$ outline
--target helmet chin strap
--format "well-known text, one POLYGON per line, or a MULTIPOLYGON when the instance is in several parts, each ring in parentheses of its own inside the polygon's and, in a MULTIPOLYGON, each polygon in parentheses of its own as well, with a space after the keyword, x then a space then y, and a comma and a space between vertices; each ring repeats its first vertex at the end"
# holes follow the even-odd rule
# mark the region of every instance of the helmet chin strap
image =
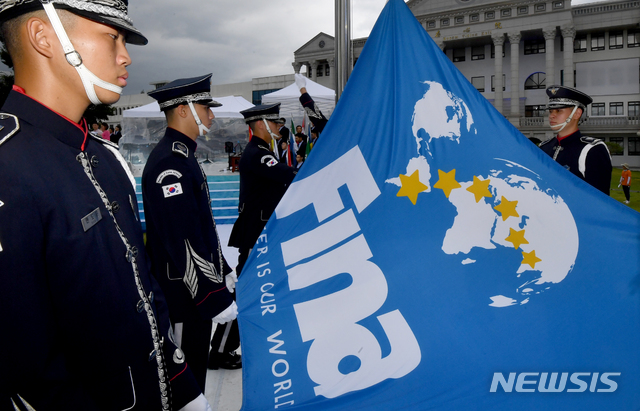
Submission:
POLYGON ((74 67, 78 73, 85 89, 87 96, 93 104, 102 104, 95 91, 94 85, 121 95, 124 89, 114 84, 109 83, 99 78, 88 69, 83 63, 81 56, 74 48, 70 41, 55 9, 52 3, 47 1, 41 0, 45 11, 64 50, 68 63, 74 67))
POLYGON ((573 116, 578 108, 578 105, 575 105, 574 108, 571 113, 566 119, 563 123, 558 124, 550 126, 555 134, 557 134, 563 130, 571 121, 573 118, 573 116))
POLYGON ((277 140, 279 136, 272 131, 269 126, 267 120, 263 118, 264 119, 262 119, 268 132, 273 139, 276 140, 277 140))
POLYGON ((203 136, 207 134, 207 133, 211 130, 203 125, 201 120, 196 112, 195 108, 192 102, 190 101, 189 100, 188 105, 192 113, 196 123, 198 125, 199 131, 199 135, 203 136))

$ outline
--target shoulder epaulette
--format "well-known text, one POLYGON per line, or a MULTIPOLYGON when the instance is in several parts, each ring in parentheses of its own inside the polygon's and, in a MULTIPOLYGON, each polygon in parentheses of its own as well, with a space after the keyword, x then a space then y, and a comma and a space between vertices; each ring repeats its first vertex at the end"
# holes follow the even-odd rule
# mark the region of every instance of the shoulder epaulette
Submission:
POLYGON ((187 146, 183 143, 178 141, 175 141, 172 146, 172 152, 185 157, 186 158, 188 158, 189 151, 187 146))
POLYGON ((586 136, 582 136, 580 139, 581 142, 588 144, 595 145, 599 143, 603 143, 603 140, 592 137, 586 136))
POLYGON ((96 141, 101 143, 102 144, 110 146, 116 149, 117 151, 119 148, 119 146, 115 143, 105 139, 101 137, 99 137, 89 132, 88 135, 90 137, 96 141))
POLYGON ((543 147, 541 146, 545 145, 553 140, 554 140, 555 137, 553 137, 551 138, 546 140, 541 142, 541 143, 538 144, 539 147, 543 147))
POLYGON ((6 113, 0 113, 0 145, 1 145, 10 139, 14 135, 19 131, 20 127, 19 123, 19 119, 14 115, 6 113))

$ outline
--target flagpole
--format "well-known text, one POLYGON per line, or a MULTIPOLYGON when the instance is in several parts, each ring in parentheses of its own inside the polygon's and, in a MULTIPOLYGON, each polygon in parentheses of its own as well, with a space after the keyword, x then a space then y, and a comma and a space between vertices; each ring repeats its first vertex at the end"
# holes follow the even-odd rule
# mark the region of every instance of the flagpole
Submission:
POLYGON ((346 84, 351 71, 351 48, 350 27, 351 21, 350 4, 351 0, 335 0, 335 88, 336 104, 339 99, 346 84))

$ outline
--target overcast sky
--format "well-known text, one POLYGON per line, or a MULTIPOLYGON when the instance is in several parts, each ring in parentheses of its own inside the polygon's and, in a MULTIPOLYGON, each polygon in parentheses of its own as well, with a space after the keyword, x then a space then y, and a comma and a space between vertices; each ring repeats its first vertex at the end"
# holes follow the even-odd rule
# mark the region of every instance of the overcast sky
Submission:
MULTIPOLYGON (((221 84, 248 81, 252 78, 293 73, 292 63, 295 51, 320 32, 334 35, 334 0, 129 0, 129 13, 135 25, 149 40, 148 46, 128 46, 133 63, 129 70, 129 82, 124 94, 132 94, 151 90, 150 82, 194 76, 213 72, 212 84, 221 84)), ((368 36, 378 16, 386 4, 386 0, 352 0, 353 38, 368 36)))

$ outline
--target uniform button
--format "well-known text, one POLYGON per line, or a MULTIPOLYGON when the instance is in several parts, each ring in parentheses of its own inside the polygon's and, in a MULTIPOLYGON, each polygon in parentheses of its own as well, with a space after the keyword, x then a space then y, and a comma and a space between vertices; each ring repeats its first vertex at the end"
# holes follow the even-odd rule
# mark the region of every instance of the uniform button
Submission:
POLYGON ((138 312, 138 313, 142 313, 144 310, 144 301, 140 300, 139 300, 136 307, 138 312))
POLYGON ((120 211, 120 206, 118 202, 116 201, 115 201, 111 203, 112 212, 114 213, 118 213, 119 209, 120 211))
POLYGON ((99 162, 98 158, 96 156, 92 156, 90 162, 92 167, 96 168, 98 166, 99 162))
POLYGON ((179 364, 180 364, 184 363, 185 359, 184 353, 183 352, 180 348, 176 348, 175 352, 174 350, 173 359, 174 363, 179 364))

